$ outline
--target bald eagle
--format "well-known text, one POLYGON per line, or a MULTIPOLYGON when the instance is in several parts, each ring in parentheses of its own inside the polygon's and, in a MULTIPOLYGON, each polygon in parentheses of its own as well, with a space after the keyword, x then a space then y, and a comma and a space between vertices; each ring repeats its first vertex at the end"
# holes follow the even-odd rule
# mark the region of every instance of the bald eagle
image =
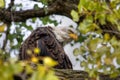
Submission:
POLYGON ((66 55, 64 50, 63 47, 63 42, 69 42, 72 38, 76 38, 69 35, 72 34, 76 33, 75 32, 72 28, 62 27, 53 27, 47 26, 49 27, 40 27, 33 31, 29 37, 25 40, 21 46, 19 55, 19 59, 22 60, 28 60, 32 57, 27 53, 27 50, 31 50, 32 52, 32 54, 36 55, 34 56, 39 56, 46 57, 46 56, 50 57, 56 61, 58 62, 58 65, 54 67, 56 68, 59 69, 72 69, 72 64, 70 60, 67 55, 66 55), (36 47, 40 49, 41 50, 39 54, 35 54, 33 49, 36 48, 36 47))

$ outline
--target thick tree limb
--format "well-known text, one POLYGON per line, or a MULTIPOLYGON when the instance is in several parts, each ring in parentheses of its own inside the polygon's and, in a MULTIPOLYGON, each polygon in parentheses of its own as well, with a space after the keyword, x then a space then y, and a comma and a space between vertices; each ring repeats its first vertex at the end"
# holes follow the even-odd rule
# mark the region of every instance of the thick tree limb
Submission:
MULTIPOLYGON (((55 75, 58 76, 59 79, 62 80, 98 80, 95 78, 89 77, 88 73, 84 71, 75 70, 67 69, 55 69, 55 75)), ((111 78, 109 77, 111 76, 107 75, 100 74, 99 76, 99 80, 120 80, 120 76, 119 76, 115 78, 111 78)), ((14 80, 25 80, 29 77, 28 76, 30 77, 30 75, 22 74, 18 75, 16 75, 14 76, 14 80)))
POLYGON ((14 19, 14 22, 21 22, 25 21, 30 18, 39 17, 43 17, 48 15, 57 14, 63 15, 67 16, 71 18, 70 11, 73 9, 77 9, 77 7, 76 3, 72 3, 71 5, 71 2, 64 1, 63 3, 63 0, 56 0, 55 2, 50 5, 46 8, 48 10, 43 9, 45 8, 41 8, 38 10, 33 10, 35 9, 20 11, 12 11, 13 17, 13 19, 11 19, 11 12, 7 10, 0 10, 0 20, 2 20, 4 22, 12 22, 14 19))
MULTIPOLYGON (((57 76, 61 79, 59 80, 97 80, 91 77, 89 77, 88 73, 84 71, 76 70, 72 70, 68 69, 64 70, 66 69, 61 70, 63 69, 56 69, 55 71, 57 76)), ((117 78, 112 78, 108 75, 105 75, 101 73, 99 76, 99 80, 120 80, 120 76, 116 77, 117 78)))

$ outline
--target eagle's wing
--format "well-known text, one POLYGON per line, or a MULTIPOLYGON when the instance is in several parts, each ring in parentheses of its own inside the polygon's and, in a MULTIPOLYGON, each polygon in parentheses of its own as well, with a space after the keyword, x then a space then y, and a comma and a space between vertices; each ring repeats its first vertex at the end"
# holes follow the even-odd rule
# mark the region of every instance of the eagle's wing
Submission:
POLYGON ((46 31, 44 30, 47 30, 43 27, 39 28, 38 28, 31 33, 31 34, 22 44, 19 51, 19 56, 18 56, 20 60, 26 60, 31 58, 31 54, 29 54, 30 50, 33 55, 34 53, 34 48, 38 47, 38 40, 42 38, 43 37, 48 35, 46 31))
POLYGON ((48 56, 52 58, 58 62, 58 65, 54 68, 65 69, 71 69, 72 67, 72 65, 68 57, 65 53, 63 47, 61 45, 56 39, 53 33, 51 32, 49 32, 49 35, 43 38, 38 41, 38 46, 41 50, 40 56, 48 56))
POLYGON ((20 55, 20 59, 27 59, 31 57, 27 54, 26 55, 26 50, 29 49, 31 50, 35 48, 35 47, 39 47, 41 51, 39 55, 36 56, 44 56, 42 57, 48 56, 57 61, 58 63, 57 67, 56 65, 55 68, 64 69, 71 69, 72 67, 72 65, 68 57, 65 53, 63 48, 56 38, 55 37, 54 33, 53 33, 49 27, 44 27, 46 28, 39 28, 38 31, 36 30, 31 34, 29 38, 25 41, 21 47, 20 53, 19 57, 20 55))

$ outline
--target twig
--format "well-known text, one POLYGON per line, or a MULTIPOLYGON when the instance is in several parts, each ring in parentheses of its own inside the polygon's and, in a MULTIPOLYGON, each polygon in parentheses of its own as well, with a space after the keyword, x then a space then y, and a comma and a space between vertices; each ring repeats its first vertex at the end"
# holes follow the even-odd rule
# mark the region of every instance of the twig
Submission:
POLYGON ((4 41, 3 40, 3 45, 1 49, 4 50, 5 50, 5 48, 7 44, 8 37, 10 26, 9 22, 7 25, 7 30, 5 32, 6 35, 4 41))
POLYGON ((116 35, 120 35, 120 32, 111 30, 102 30, 103 32, 116 34, 116 35))
POLYGON ((11 4, 10 2, 8 9, 6 10, 10 11, 11 11, 11 10, 14 5, 14 0, 11 0, 11 4))
MULTIPOLYGON (((7 29, 5 33, 6 34, 5 39, 3 43, 2 50, 5 50, 5 48, 7 44, 8 36, 10 29, 11 22, 6 22, 7 26, 7 29)), ((13 21, 12 14, 12 10, 11 9, 13 5, 14 7, 14 0, 11 0, 11 4, 10 2, 9 6, 7 10, 11 12, 11 18, 13 21)))

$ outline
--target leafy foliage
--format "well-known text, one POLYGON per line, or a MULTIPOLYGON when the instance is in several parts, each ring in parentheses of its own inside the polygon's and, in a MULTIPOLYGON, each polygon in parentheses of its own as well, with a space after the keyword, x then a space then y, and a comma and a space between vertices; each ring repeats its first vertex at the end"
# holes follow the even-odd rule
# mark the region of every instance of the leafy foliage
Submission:
POLYGON ((0 32, 4 32, 5 30, 6 24, 2 24, 1 26, 0 24, 0 32))
MULTIPOLYGON (((112 0, 109 2, 108 2, 105 0, 80 0, 78 7, 78 11, 74 11, 74 9, 71 13, 72 16, 74 21, 80 21, 78 20, 83 14, 86 15, 82 22, 81 20, 78 26, 78 30, 80 31, 81 35, 85 35, 89 36, 85 39, 87 40, 82 41, 82 45, 78 48, 74 50, 74 55, 76 56, 81 55, 85 58, 84 59, 81 64, 82 67, 88 72, 89 72, 90 76, 96 77, 95 76, 99 73, 97 72, 102 72, 106 74, 111 74, 111 77, 116 77, 120 72, 118 68, 117 70, 118 65, 120 65, 119 59, 120 53, 120 41, 115 38, 117 37, 113 36, 109 36, 111 35, 108 33, 104 33, 106 34, 102 35, 102 31, 99 24, 104 25, 107 23, 105 22, 109 22, 118 26, 117 27, 119 30, 120 23, 119 25, 120 15, 118 15, 120 11, 119 5, 120 1, 118 0, 112 0), (115 63, 116 61, 117 65, 116 67, 115 63), (95 35, 97 36, 94 36, 95 35)), ((111 33, 114 32, 116 31, 111 31, 111 33)), ((110 25, 109 27, 111 27, 110 25)))
POLYGON ((42 22, 45 26, 47 23, 51 23, 52 24, 53 23, 56 27, 58 24, 56 20, 49 19, 51 18, 48 16, 44 17, 39 19, 43 21, 42 22))
POLYGON ((0 8, 4 8, 5 6, 5 1, 4 0, 0 0, 0 8))
MULTIPOLYGON (((24 70, 27 75, 31 74, 30 75, 32 76, 27 77, 29 78, 25 80, 59 80, 57 76, 55 76, 55 74, 52 68, 54 66, 58 63, 57 62, 48 57, 44 58, 40 58, 34 57, 31 58, 31 61, 19 61, 15 58, 10 58, 5 61, 4 62, 4 57, 1 56, 0 59, 0 79, 6 80, 10 79, 8 80, 14 80, 14 77, 15 75, 19 77, 20 74, 21 76, 21 72, 22 74, 24 70), (43 60, 43 64, 38 64, 38 60, 40 59, 43 60)), ((4 51, 0 51, 0 54, 3 55, 4 55, 5 52, 4 51)), ((24 79, 26 77, 28 76, 25 76, 23 73, 22 75, 24 75, 24 79)), ((21 78, 23 78, 22 76, 21 78)), ((35 49, 36 51, 36 48, 35 49)))

